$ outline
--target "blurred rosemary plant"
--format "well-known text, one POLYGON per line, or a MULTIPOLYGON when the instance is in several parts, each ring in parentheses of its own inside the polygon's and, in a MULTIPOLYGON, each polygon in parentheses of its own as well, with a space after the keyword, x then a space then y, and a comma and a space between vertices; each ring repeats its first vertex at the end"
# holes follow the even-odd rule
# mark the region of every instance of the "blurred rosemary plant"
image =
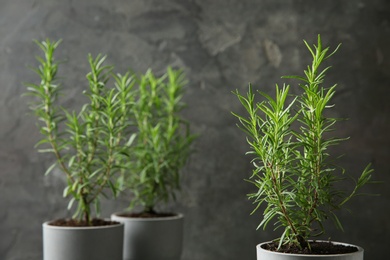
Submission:
POLYGON ((134 148, 131 158, 130 172, 125 172, 119 180, 123 189, 128 189, 132 195, 130 209, 140 205, 143 209, 143 213, 156 214, 156 205, 162 202, 166 203, 171 199, 175 199, 175 192, 180 189, 180 170, 185 164, 191 152, 191 143, 195 140, 195 135, 191 134, 189 128, 189 123, 182 118, 180 114, 185 105, 182 99, 186 82, 185 76, 181 70, 176 70, 168 67, 166 73, 160 77, 156 77, 151 70, 138 77, 134 108, 134 118, 137 134, 134 144, 134 148))
POLYGON ((88 99, 88 103, 84 105, 78 113, 69 111, 58 104, 58 99, 61 92, 61 87, 57 77, 58 63, 54 57, 54 53, 60 43, 48 40, 36 43, 43 52, 43 57, 37 57, 40 66, 33 69, 41 80, 39 84, 27 84, 27 95, 35 96, 35 100, 30 107, 38 118, 40 131, 44 137, 36 146, 42 147, 39 152, 53 153, 57 161, 47 169, 46 174, 50 173, 57 165, 66 176, 67 185, 63 193, 64 197, 71 196, 68 208, 69 210, 75 202, 77 206, 73 217, 90 224, 93 206, 98 217, 100 211, 99 200, 109 188, 115 196, 118 191, 113 178, 123 168, 124 162, 128 157, 128 150, 135 136, 129 132, 130 116, 134 103, 134 91, 132 91, 134 84, 133 76, 129 74, 121 75, 112 75, 113 66, 103 66, 106 57, 99 54, 95 59, 89 54, 88 59, 91 70, 86 76, 90 87, 84 93, 88 99), (112 76, 115 80, 115 88, 109 88, 106 83, 112 76))

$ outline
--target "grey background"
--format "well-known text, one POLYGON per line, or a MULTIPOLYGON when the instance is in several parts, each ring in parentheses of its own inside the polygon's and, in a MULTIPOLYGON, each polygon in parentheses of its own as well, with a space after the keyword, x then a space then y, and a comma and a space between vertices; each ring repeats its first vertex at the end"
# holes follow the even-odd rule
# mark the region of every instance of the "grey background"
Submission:
MULTIPOLYGON (((251 185, 243 181, 250 173, 249 157, 244 155, 248 148, 244 136, 235 125, 236 120, 229 111, 244 112, 231 91, 237 88, 245 92, 248 81, 262 91, 272 91, 275 83, 283 83, 279 76, 301 73, 310 59, 302 41, 314 42, 320 32, 325 43, 334 47, 342 41, 342 47, 331 62, 333 68, 328 74, 327 84, 339 83, 333 115, 351 119, 338 125, 337 136, 351 136, 351 139, 334 150, 335 154, 347 154, 338 162, 355 178, 368 162, 372 162, 375 169, 375 179, 384 183, 366 188, 366 192, 380 193, 380 197, 359 197, 347 205, 352 212, 342 211, 340 217, 344 224, 345 232, 338 231, 329 223, 328 233, 321 238, 353 243, 365 247, 367 260, 387 259, 390 229, 389 212, 390 201, 389 180, 389 155, 390 21, 390 2, 386 0, 353 1, 341 0, 316 1, 308 0, 113 0, 58 1, 52 0, 0 0, 0 254, 0 260, 37 260, 42 258, 41 224, 45 220, 67 216, 66 201, 62 197, 64 182, 60 172, 44 177, 43 173, 53 160, 50 156, 36 153, 34 145, 40 138, 34 117, 28 114, 27 99, 20 96, 26 90, 22 83, 35 81, 37 77, 26 67, 36 64, 34 56, 40 54, 31 39, 64 39, 57 56, 67 61, 61 68, 67 95, 61 99, 64 106, 77 109, 84 100, 80 93, 86 85, 85 77, 88 67, 86 60, 87 54, 106 53, 109 57, 108 62, 116 65, 116 71, 124 73, 128 68, 141 72, 150 67, 157 73, 163 72, 167 65, 183 67, 190 81, 185 99, 189 106, 184 115, 192 124, 192 131, 201 134, 194 147, 197 151, 183 172, 183 191, 178 202, 168 206, 184 213, 186 217, 183 260, 255 259, 255 244, 277 237, 271 227, 265 231, 255 230, 261 219, 260 212, 250 216, 253 206, 246 198, 246 194, 254 190, 251 185)), ((103 217, 114 211, 120 211, 128 205, 125 197, 114 202, 104 201, 103 217)))

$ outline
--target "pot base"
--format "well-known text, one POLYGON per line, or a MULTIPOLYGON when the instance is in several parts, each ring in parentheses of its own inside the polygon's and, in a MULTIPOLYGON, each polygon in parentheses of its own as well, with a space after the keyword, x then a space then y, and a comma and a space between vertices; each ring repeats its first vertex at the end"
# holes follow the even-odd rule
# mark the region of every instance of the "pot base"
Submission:
POLYGON ((181 214, 169 217, 149 218, 135 218, 123 217, 118 213, 111 216, 112 220, 124 223, 125 227, 124 244, 124 260, 175 260, 180 260, 182 250, 183 230, 183 215, 181 214))
POLYGON ((99 260, 123 260, 123 241, 124 225, 120 223, 114 225, 81 227, 69 227, 49 225, 49 221, 43 224, 43 248, 44 260, 84 260, 88 259, 99 260))

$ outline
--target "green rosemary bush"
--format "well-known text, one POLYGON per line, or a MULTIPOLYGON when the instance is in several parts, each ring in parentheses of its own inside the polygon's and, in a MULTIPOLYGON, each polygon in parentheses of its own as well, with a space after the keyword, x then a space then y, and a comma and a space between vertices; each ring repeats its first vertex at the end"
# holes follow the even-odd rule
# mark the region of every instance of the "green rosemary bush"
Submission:
POLYGON ((143 212, 154 214, 156 205, 175 198, 175 193, 180 187, 180 170, 185 164, 191 152, 191 144, 196 137, 189 132, 189 123, 182 119, 179 113, 181 112, 185 105, 182 100, 186 80, 184 75, 181 70, 175 70, 169 67, 164 75, 157 77, 149 69, 145 74, 138 77, 134 108, 133 112, 137 135, 134 141, 134 149, 131 156, 130 171, 123 174, 120 182, 122 187, 129 190, 132 195, 130 209, 139 206, 143 207, 143 212))
POLYGON ((248 195, 256 205, 255 211, 265 204, 262 220, 258 226, 264 228, 272 221, 276 228, 284 230, 278 240, 280 249, 281 245, 296 246, 303 248, 310 247, 307 240, 324 232, 324 221, 329 218, 333 220, 337 227, 342 229, 341 224, 334 211, 341 208, 345 203, 358 194, 358 190, 365 184, 370 181, 372 170, 369 165, 364 169, 360 177, 355 181, 356 185, 351 194, 337 188, 335 184, 345 179, 342 175, 345 171, 333 164, 334 160, 328 153, 329 147, 337 145, 346 138, 338 138, 330 137, 329 133, 333 130, 338 119, 326 116, 326 110, 332 108, 331 100, 335 93, 336 85, 328 88, 323 86, 325 74, 331 67, 321 68, 322 62, 330 57, 337 51, 339 45, 333 52, 329 53, 329 47, 323 48, 320 36, 318 36, 318 43, 312 47, 305 41, 307 47, 313 59, 312 63, 304 72, 304 76, 288 76, 283 78, 291 78, 300 81, 301 95, 290 95, 288 84, 282 87, 276 86, 276 97, 273 98, 265 93, 259 92, 264 100, 257 103, 251 85, 245 97, 236 90, 235 94, 248 113, 248 117, 234 114, 239 120, 239 126, 247 135, 247 140, 251 149, 248 153, 255 157, 252 161, 254 168, 253 173, 249 181, 257 187, 257 192, 248 195))
POLYGON ((88 101, 78 113, 69 111, 57 104, 61 91, 61 86, 57 77, 58 63, 54 58, 54 53, 60 43, 47 40, 42 42, 36 42, 43 52, 43 57, 36 57, 40 65, 34 70, 41 80, 39 84, 27 84, 27 94, 33 96, 35 101, 31 103, 31 108, 38 118, 40 131, 44 137, 37 145, 42 148, 40 152, 53 153, 57 161, 47 169, 46 175, 58 166, 66 176, 67 185, 63 193, 64 197, 71 197, 68 207, 70 209, 75 202, 77 206, 73 217, 91 224, 91 214, 94 206, 96 215, 99 215, 99 199, 110 189, 115 196, 118 190, 112 177, 120 172, 123 167, 130 146, 134 136, 128 132, 130 123, 129 117, 133 108, 134 91, 132 91, 134 80, 130 74, 112 76, 113 66, 104 66, 105 57, 100 55, 94 58, 89 54, 88 59, 91 71, 86 77, 90 87, 84 93, 88 101), (106 83, 111 77, 115 78, 115 88, 109 88, 106 83))

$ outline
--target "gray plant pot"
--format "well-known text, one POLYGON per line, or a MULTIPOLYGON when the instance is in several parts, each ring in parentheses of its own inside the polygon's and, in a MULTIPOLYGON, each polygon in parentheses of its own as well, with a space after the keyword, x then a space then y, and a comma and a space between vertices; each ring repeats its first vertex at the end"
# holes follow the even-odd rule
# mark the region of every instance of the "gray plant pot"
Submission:
POLYGON ((114 225, 94 227, 61 227, 48 225, 49 221, 43 224, 43 248, 44 260, 123 260, 123 243, 124 225, 121 223, 114 225))
POLYGON ((120 213, 114 213, 111 217, 112 220, 124 223, 125 227, 124 244, 124 260, 180 260, 182 251, 183 231, 183 223, 184 218, 182 213, 172 217, 154 218, 132 218, 120 216, 120 213))
POLYGON ((363 260, 363 256, 364 252, 363 248, 353 245, 337 242, 331 242, 335 244, 340 244, 350 246, 354 246, 358 248, 357 252, 345 254, 323 255, 312 255, 292 254, 280 253, 267 250, 260 247, 264 244, 270 243, 266 242, 260 244, 256 246, 257 254, 257 260, 317 260, 321 259, 328 260, 363 260))

